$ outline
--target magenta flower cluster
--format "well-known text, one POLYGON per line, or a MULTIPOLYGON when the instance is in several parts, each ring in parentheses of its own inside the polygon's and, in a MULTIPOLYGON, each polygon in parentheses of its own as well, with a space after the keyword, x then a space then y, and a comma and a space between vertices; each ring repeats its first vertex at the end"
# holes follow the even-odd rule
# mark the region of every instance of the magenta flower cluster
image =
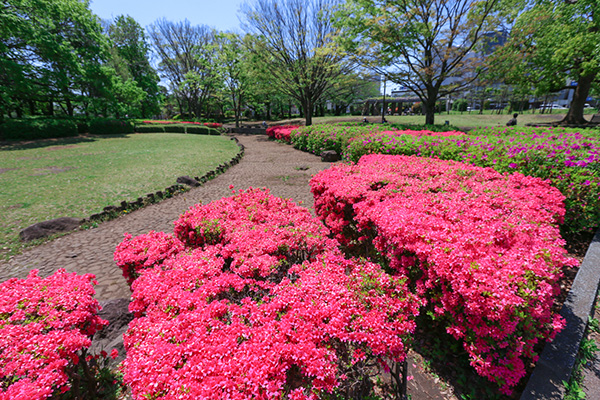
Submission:
POLYGON ((69 374, 74 372, 82 351, 91 345, 90 337, 108 323, 97 316, 99 308, 98 302, 94 298, 94 276, 90 274, 82 275, 71 274, 62 269, 44 279, 38 276, 38 270, 32 270, 26 279, 13 278, 0 284, 0 400, 32 400, 49 398, 54 394, 68 391, 70 387, 69 374))
POLYGON ((291 140, 291 135, 293 131, 300 127, 296 125, 283 125, 281 126, 273 126, 266 129, 266 134, 270 137, 276 140, 280 140, 289 143, 291 140))
POLYGON ((147 251, 155 265, 136 269, 139 276, 133 283, 130 309, 135 316, 124 338, 127 355, 124 365, 124 381, 130 385, 134 398, 194 399, 202 398, 257 399, 315 399, 343 388, 350 393, 360 387, 359 371, 365 370, 365 363, 402 361, 407 350, 405 342, 415 328, 413 317, 418 313, 419 301, 407 291, 405 279, 388 275, 379 265, 362 260, 347 259, 340 253, 337 242, 327 237, 329 232, 309 211, 288 200, 275 197, 265 190, 250 189, 206 205, 193 207, 175 222, 174 237, 151 234, 140 240, 127 238, 114 257, 126 265, 141 265, 140 255, 147 251), (167 253, 166 242, 182 244, 174 246, 180 251, 167 253), (153 237, 158 245, 149 245, 153 237), (157 254, 162 248, 164 257, 157 254))
POLYGON ((354 254, 362 254, 389 265, 402 276, 410 277, 410 284, 432 314, 447 321, 447 332, 462 342, 477 373, 498 383, 502 392, 509 393, 525 374, 526 362, 537 359, 534 349, 539 340, 552 338, 563 326, 563 320, 551 312, 554 299, 559 291, 557 283, 564 265, 575 265, 576 261, 567 257, 557 226, 564 216, 563 195, 543 180, 518 174, 503 175, 491 169, 472 166, 463 163, 410 156, 366 155, 355 165, 337 165, 316 175, 310 183, 315 199, 315 210, 336 237, 354 254))

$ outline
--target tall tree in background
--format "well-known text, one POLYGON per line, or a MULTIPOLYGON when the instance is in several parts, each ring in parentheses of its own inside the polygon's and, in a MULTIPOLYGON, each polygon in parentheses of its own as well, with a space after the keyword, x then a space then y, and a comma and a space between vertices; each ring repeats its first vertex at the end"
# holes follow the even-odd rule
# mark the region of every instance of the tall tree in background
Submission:
POLYGON ((106 31, 114 49, 113 58, 119 61, 127 71, 120 71, 121 76, 132 79, 135 83, 144 93, 140 103, 140 108, 139 113, 141 117, 146 118, 159 113, 160 109, 160 98, 158 84, 159 78, 154 68, 150 65, 149 58, 150 49, 143 29, 132 17, 121 15, 111 22, 106 31))
MULTIPOLYGON (((76 104, 90 88, 104 82, 96 79, 102 63, 107 58, 107 43, 98 20, 89 9, 87 1, 71 0, 56 1, 50 0, 4 0, 0 6, 0 94, 0 116, 16 110, 18 116, 22 115, 24 107, 28 107, 31 114, 35 114, 39 104, 43 102, 47 114, 53 114, 55 104, 59 105, 67 115, 73 115, 76 104)), ((97 87, 92 91, 99 92, 97 87)))
POLYGON ((583 115, 584 106, 592 85, 600 83, 600 15, 600 3, 596 0, 536 0, 532 1, 521 1, 524 5, 523 11, 519 16, 511 32, 510 39, 503 48, 495 53, 490 63, 498 76, 505 76, 510 83, 525 87, 534 87, 537 94, 559 91, 563 89, 574 89, 574 95, 568 112, 562 122, 566 124, 582 124, 587 122, 583 115), (576 81, 576 86, 569 85, 568 81, 576 81))
POLYGON ((334 39, 340 31, 332 25, 332 12, 337 2, 336 0, 256 0, 253 4, 244 6, 245 28, 259 36, 261 40, 254 48, 271 74, 278 89, 298 101, 301 105, 307 125, 311 125, 315 105, 328 90, 335 85, 335 80, 348 70, 344 55, 337 47, 334 39))
POLYGON ((188 112, 199 116, 208 110, 208 100, 219 84, 218 74, 214 62, 213 46, 215 38, 215 32, 206 26, 192 26, 189 21, 175 23, 162 19, 150 26, 149 35, 155 50, 160 59, 159 70, 170 83, 171 88, 179 104, 180 112, 188 112))
POLYGON ((236 127, 239 127, 241 114, 244 103, 248 98, 251 87, 250 61, 247 48, 244 44, 244 39, 234 33, 219 33, 216 37, 215 48, 216 52, 216 56, 215 60, 218 65, 221 78, 224 80, 224 86, 233 107, 236 127))
POLYGON ((478 77, 480 61, 475 55, 476 45, 488 28, 490 17, 501 0, 348 0, 337 14, 337 25, 346 29, 344 44, 346 49, 355 55, 358 61, 384 75, 390 80, 405 87, 416 95, 421 100, 426 117, 426 124, 433 124, 435 107, 437 100, 466 87, 478 77))

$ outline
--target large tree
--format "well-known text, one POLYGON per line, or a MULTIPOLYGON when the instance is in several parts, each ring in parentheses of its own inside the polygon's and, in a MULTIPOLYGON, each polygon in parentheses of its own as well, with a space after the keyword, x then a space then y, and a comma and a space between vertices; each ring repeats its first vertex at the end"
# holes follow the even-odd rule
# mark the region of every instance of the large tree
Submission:
POLYGON ((120 15, 108 25, 107 30, 113 49, 113 58, 116 64, 121 64, 121 69, 120 74, 125 80, 132 79, 138 87, 142 90, 144 94, 140 102, 139 116, 146 118, 160 112, 160 98, 158 85, 159 77, 149 61, 150 48, 147 42, 143 28, 132 17, 120 15))
POLYGON ((69 115, 74 115, 75 103, 82 100, 82 95, 89 87, 99 83, 94 76, 107 56, 107 44, 97 17, 93 15, 88 6, 88 2, 81 0, 4 0, 0 6, 0 93, 0 116, 15 109, 20 115, 25 104, 34 114, 38 103, 47 103, 47 113, 53 113, 53 104, 57 104, 69 115))
POLYGON ((346 48, 355 55, 358 61, 372 68, 392 81, 410 90, 421 100, 426 117, 426 124, 433 124, 436 100, 467 87, 478 77, 480 60, 477 56, 475 47, 482 37, 487 32, 489 20, 500 0, 348 0, 337 15, 337 24, 347 30, 344 43, 346 48))
POLYGON ((219 84, 217 69, 214 63, 214 49, 215 31, 204 25, 192 26, 188 20, 176 24, 162 18, 149 27, 149 35, 155 50, 160 59, 159 70, 164 78, 169 81, 171 89, 179 104, 180 112, 192 113, 199 116, 208 111, 208 100, 219 84))
POLYGON ((240 119, 243 105, 247 101, 252 88, 251 61, 248 52, 248 46, 244 46, 244 38, 234 33, 219 33, 216 37, 216 60, 221 78, 223 79, 225 88, 233 109, 234 113, 236 127, 239 127, 240 119))
POLYGON ((273 82, 280 91, 300 102, 307 125, 311 125, 315 105, 329 89, 335 85, 336 78, 344 74, 348 69, 345 56, 338 48, 335 39, 340 30, 332 25, 332 12, 337 3, 337 0, 256 0, 253 4, 244 6, 243 13, 245 17, 245 29, 258 35, 261 39, 254 48, 273 78, 273 82))
POLYGON ((541 0, 525 1, 521 0, 524 6, 511 31, 510 39, 505 46, 496 52, 490 64, 498 76, 504 76, 509 84, 536 88, 536 95, 566 89, 574 89, 574 95, 569 110, 562 123, 569 124, 582 124, 586 122, 583 115, 584 106, 592 85, 600 83, 600 52, 598 46, 600 42, 600 3, 596 0, 541 0), (575 86, 571 85, 571 81, 577 82, 575 86))

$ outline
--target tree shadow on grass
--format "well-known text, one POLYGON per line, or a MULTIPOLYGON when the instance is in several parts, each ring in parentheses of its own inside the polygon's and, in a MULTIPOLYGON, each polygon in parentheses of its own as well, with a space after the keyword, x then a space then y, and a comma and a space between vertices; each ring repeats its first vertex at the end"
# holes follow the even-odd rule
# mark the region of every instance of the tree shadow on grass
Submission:
POLYGON ((56 138, 52 138, 36 140, 18 141, 4 141, 0 142, 0 151, 7 151, 24 150, 42 148, 54 146, 62 146, 75 145, 85 143, 94 142, 102 138, 125 138, 130 134, 113 134, 111 135, 82 135, 74 137, 56 138))

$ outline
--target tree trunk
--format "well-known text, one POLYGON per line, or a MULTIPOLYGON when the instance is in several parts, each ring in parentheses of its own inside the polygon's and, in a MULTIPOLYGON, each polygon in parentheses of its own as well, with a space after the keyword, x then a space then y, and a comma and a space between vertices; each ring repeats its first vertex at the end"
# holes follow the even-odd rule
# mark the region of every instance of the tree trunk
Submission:
POLYGON ((69 98, 66 99, 67 113, 69 117, 73 117, 74 113, 74 109, 72 104, 69 98))
POLYGON ((423 102, 422 105, 425 116, 425 124, 428 125, 432 125, 434 124, 435 116, 435 97, 432 97, 423 102))
POLYGON ((28 100, 29 109, 30 115, 34 116, 35 114, 36 116, 36 105, 34 101, 32 100, 28 100))
POLYGON ((592 82, 594 81, 596 74, 592 74, 584 76, 580 76, 578 81, 570 107, 565 117, 559 124, 568 124, 577 125, 586 124, 588 121, 583 117, 584 106, 590 90, 592 82))
POLYGON ((308 126, 312 125, 313 107, 312 102, 311 104, 310 100, 306 100, 302 102, 302 107, 305 120, 305 125, 308 126))

